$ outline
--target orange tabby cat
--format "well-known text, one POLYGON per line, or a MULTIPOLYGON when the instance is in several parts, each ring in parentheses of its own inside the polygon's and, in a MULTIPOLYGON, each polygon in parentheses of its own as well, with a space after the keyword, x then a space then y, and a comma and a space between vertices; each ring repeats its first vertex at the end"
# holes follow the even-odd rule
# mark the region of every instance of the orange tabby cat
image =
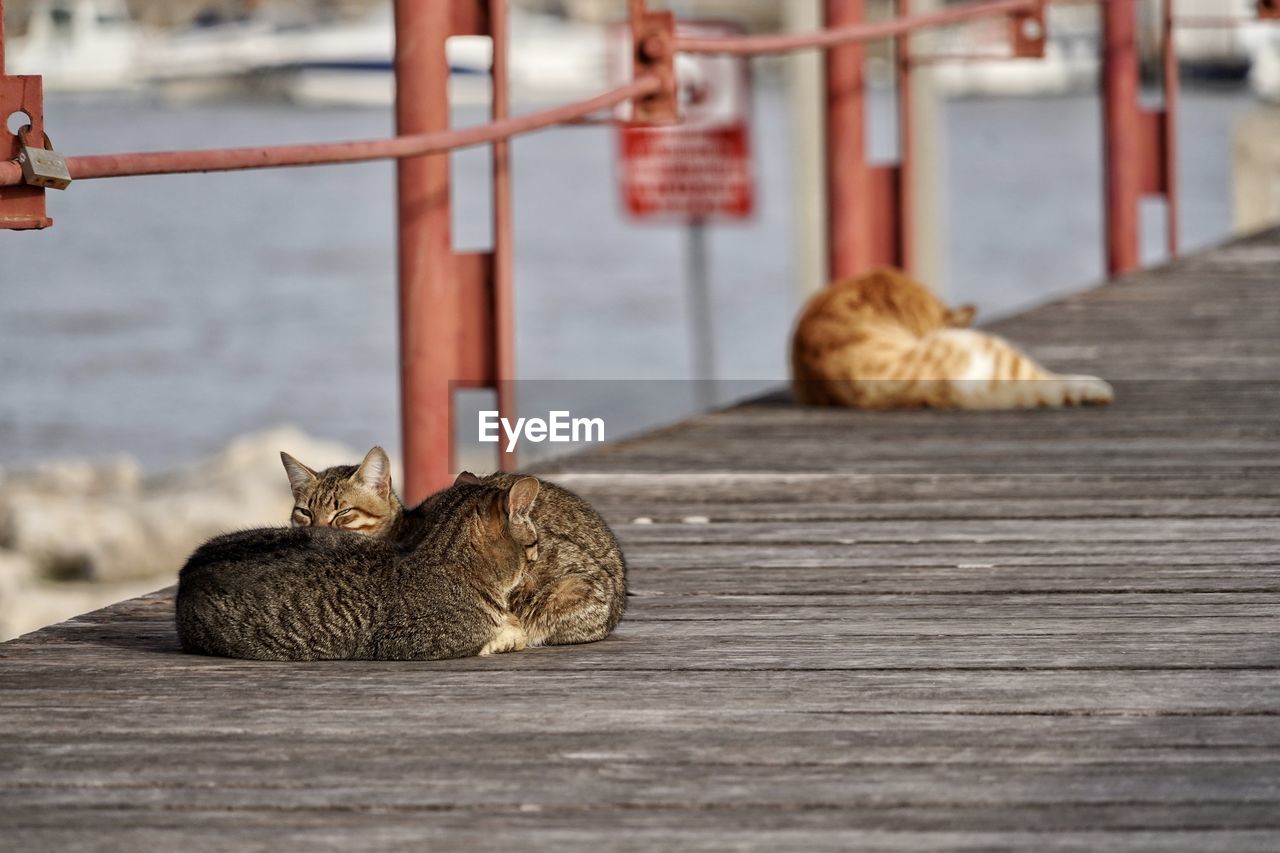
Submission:
POLYGON ((999 337, 965 328, 971 323, 975 308, 948 309, 932 292, 900 271, 886 268, 836 283, 810 299, 801 314, 793 336, 791 362, 794 394, 800 404, 837 405, 877 409, 927 406, 990 409, 1111 403, 1113 395, 1109 385, 1098 377, 1052 374, 999 337))

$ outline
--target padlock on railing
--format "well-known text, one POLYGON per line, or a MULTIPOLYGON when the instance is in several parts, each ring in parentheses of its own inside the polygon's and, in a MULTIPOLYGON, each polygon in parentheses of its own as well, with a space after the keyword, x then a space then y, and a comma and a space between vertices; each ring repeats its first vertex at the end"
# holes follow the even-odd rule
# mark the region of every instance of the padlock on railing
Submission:
POLYGON ((61 190, 66 189, 72 181, 65 159, 54 150, 47 132, 43 134, 44 148, 33 146, 28 138, 32 130, 31 125, 26 125, 18 133, 20 148, 17 160, 22 170, 24 181, 28 185, 61 190))

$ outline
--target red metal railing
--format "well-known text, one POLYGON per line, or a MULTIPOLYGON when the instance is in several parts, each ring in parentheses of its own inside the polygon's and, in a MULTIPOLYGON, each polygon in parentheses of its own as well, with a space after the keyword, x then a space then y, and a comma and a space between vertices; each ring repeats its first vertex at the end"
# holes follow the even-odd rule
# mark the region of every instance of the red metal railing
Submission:
POLYGON ((951 7, 910 17, 899 4, 897 19, 867 24, 861 21, 861 3, 828 3, 828 26, 819 32, 735 37, 679 37, 674 40, 678 52, 755 56, 811 49, 825 49, 901 35, 923 29, 952 25, 979 18, 1034 11, 1043 8, 1045 0, 985 0, 951 7), (833 19, 851 22, 836 24, 829 23, 833 19), (850 13, 854 10, 859 11, 856 18, 850 13))
MULTIPOLYGON (((868 24, 863 0, 824 0, 824 29, 814 33, 720 38, 677 37, 672 13, 649 11, 645 0, 628 0, 637 76, 631 83, 587 99, 517 117, 508 115, 506 0, 396 0, 396 138, 316 144, 67 157, 72 179, 329 164, 382 159, 398 160, 400 337, 406 500, 415 501, 449 480, 452 455, 452 386, 494 388, 503 414, 513 413, 514 356, 509 137, 543 128, 586 120, 590 115, 629 99, 637 121, 676 120, 674 54, 683 52, 752 56, 809 49, 826 50, 828 203, 831 277, 850 275, 877 263, 910 264, 910 215, 909 33, 985 17, 1009 18, 1011 57, 1043 56, 1045 0, 985 0, 911 16, 908 0, 895 0, 896 19, 868 24), (457 254, 451 236, 449 150, 483 144, 493 145, 493 248, 486 253, 457 254), (445 42, 452 35, 487 35, 494 41, 492 121, 478 127, 450 130, 445 42), (899 105, 900 163, 869 164, 865 152, 865 94, 862 43, 894 37, 899 105)), ((1177 105, 1177 67, 1172 44, 1173 0, 1161 0, 1165 105, 1158 111, 1139 107, 1134 0, 1088 0, 1102 5, 1102 70, 1107 268, 1112 274, 1132 269, 1139 263, 1138 205, 1143 196, 1162 195, 1168 204, 1167 236, 1170 253, 1176 253, 1177 194, 1174 122, 1177 105)), ((0 126, 0 228, 45 228, 44 189, 23 183, 16 136, 0 126)), ((4 75, 3 4, 0 0, 0 121, 14 112, 26 112, 37 140, 45 129, 40 77, 4 75)), ((1260 18, 1280 16, 1280 0, 1257 0, 1260 18)))
MULTIPOLYGON (((658 88, 658 81, 645 77, 591 98, 511 118, 506 117, 475 127, 400 135, 386 139, 231 148, 70 156, 65 157, 72 179, 79 180, 149 175, 228 171, 353 163, 377 160, 411 158, 502 141, 514 136, 566 123, 654 91, 658 88)), ((0 187, 17 186, 23 183, 22 171, 15 161, 0 161, 0 187)))

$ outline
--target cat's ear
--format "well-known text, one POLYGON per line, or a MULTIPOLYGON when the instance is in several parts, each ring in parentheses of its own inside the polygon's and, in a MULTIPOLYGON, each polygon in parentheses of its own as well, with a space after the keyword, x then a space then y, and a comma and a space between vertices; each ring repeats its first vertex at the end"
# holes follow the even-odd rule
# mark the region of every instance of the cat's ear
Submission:
POLYGON ((540 489, 540 482, 535 478, 528 475, 517 480, 510 488, 507 494, 507 506, 509 517, 513 520, 517 518, 528 518, 540 489))
POLYGON ((483 485, 482 480, 476 475, 468 471, 464 471, 459 474, 455 480, 454 485, 483 485))
POLYGON ((384 498, 390 494, 392 486, 390 461, 384 450, 379 446, 374 446, 366 455, 351 479, 384 498))
POLYGON ((316 472, 304 465, 286 452, 281 451, 280 456, 288 477, 293 495, 298 500, 317 478, 316 472))
POLYGON ((531 562, 536 560, 538 555, 537 548, 538 536, 536 528, 530 516, 534 503, 540 490, 540 483, 536 478, 526 476, 517 480, 504 495, 504 502, 507 514, 508 530, 515 541, 525 546, 526 558, 531 562))
POLYGON ((951 327, 960 328, 969 327, 972 323, 976 313, 976 307, 970 303, 957 308, 948 310, 946 320, 946 324, 951 327))

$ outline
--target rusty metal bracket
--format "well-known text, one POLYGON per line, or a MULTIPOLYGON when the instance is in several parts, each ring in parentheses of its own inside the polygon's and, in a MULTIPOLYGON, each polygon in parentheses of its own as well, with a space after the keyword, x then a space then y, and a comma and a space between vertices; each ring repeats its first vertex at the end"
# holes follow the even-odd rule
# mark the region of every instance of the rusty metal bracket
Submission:
POLYGON ((1018 58, 1041 58, 1045 57, 1046 28, 1044 2, 1042 0, 1030 8, 1013 12, 1009 16, 1009 36, 1012 55, 1018 58))
POLYGON ((656 92, 637 98, 633 105, 632 121, 644 124, 667 124, 677 122, 679 117, 675 66, 675 15, 670 12, 650 12, 642 10, 631 18, 633 45, 633 78, 656 77, 663 84, 656 92))
MULTIPOLYGON (((26 114, 27 118, 20 123, 31 127, 30 134, 39 139, 45 132, 43 111, 42 78, 36 75, 0 75, 0 160, 16 161, 22 149, 22 143, 18 134, 10 129, 10 117, 16 113, 26 114)), ((0 229, 17 230, 43 229, 52 225, 52 220, 46 214, 44 187, 25 185, 12 186, 0 186, 0 229)))
POLYGON ((1280 0, 1257 0, 1256 4, 1257 16, 1261 19, 1280 19, 1280 0))

